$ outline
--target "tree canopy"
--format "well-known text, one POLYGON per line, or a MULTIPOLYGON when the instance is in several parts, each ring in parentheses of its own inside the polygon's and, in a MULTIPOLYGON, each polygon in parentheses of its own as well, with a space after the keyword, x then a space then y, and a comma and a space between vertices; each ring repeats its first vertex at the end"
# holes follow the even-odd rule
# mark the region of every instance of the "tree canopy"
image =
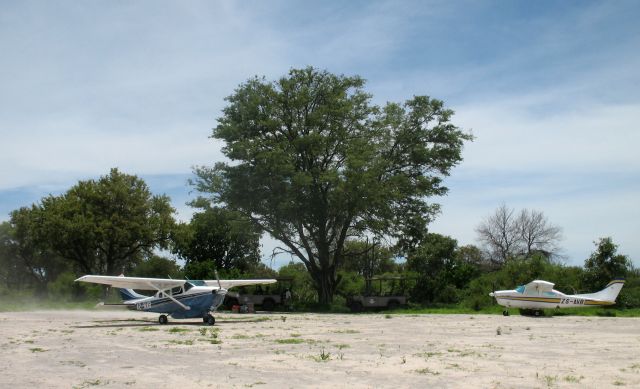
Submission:
POLYGON ((439 210, 438 205, 427 200, 431 197, 445 194, 448 190, 441 181, 460 160, 463 142, 472 138, 450 122, 453 113, 442 101, 424 96, 416 96, 403 103, 387 103, 383 108, 373 105, 364 89, 365 81, 358 76, 348 77, 309 67, 304 69, 292 69, 289 74, 272 83, 255 77, 242 84, 227 99, 228 103, 212 136, 225 142, 224 153, 232 162, 196 168, 196 185, 201 192, 209 193, 213 201, 243 214, 283 244, 284 249, 300 258, 314 280, 320 303, 331 302, 337 285, 336 272, 344 257, 344 245, 347 238, 371 235, 395 240, 397 247, 407 250, 416 245, 426 233, 426 226, 439 210))
POLYGON ((21 242, 42 251, 51 251, 56 255, 72 262, 79 271, 86 273, 115 275, 132 266, 144 254, 151 255, 154 249, 167 247, 170 230, 174 223, 172 215, 174 211, 167 196, 153 196, 145 182, 136 176, 124 174, 113 168, 109 174, 97 180, 81 181, 62 195, 45 197, 40 204, 35 204, 29 208, 22 208, 11 213, 11 222, 17 231, 23 231, 24 238, 21 242))
POLYGON ((185 269, 187 277, 198 279, 209 279, 214 278, 214 269, 218 269, 226 274, 232 269, 241 274, 254 270, 260 261, 260 233, 252 222, 240 213, 223 208, 212 207, 201 201, 197 201, 193 204, 200 207, 201 211, 194 214, 190 222, 178 225, 174 232, 172 251, 185 261, 185 269))
POLYGON ((529 258, 536 253, 541 253, 545 256, 551 258, 559 255, 558 243, 562 239, 561 228, 550 223, 545 215, 541 211, 522 209, 519 213, 503 204, 481 222, 476 229, 480 241, 484 244, 490 260, 495 264, 502 265, 505 261, 519 257, 529 258))

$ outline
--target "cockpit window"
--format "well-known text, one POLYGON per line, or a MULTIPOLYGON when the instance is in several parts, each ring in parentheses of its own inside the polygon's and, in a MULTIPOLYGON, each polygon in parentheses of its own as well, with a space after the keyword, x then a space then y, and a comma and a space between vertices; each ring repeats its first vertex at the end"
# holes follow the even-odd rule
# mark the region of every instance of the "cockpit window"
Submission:
POLYGON ((171 294, 174 295, 182 293, 182 286, 180 286, 178 287, 172 288, 171 290, 171 294))
POLYGON ((517 293, 522 293, 520 294, 524 293, 525 287, 526 286, 522 285, 520 286, 519 286, 515 289, 517 293))
POLYGON ((189 281, 185 283, 184 288, 185 286, 185 292, 195 286, 206 286, 206 284, 201 280, 189 280, 189 281))

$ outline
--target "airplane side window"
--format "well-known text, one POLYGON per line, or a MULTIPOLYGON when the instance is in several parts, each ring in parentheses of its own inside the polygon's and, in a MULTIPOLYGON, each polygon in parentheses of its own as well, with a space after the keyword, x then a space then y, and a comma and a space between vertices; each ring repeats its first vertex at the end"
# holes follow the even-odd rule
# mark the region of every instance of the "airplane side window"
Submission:
POLYGON ((520 294, 524 293, 525 287, 526 286, 519 286, 516 288, 516 292, 518 293, 522 293, 520 294))
POLYGON ((192 288, 194 286, 191 283, 187 282, 186 282, 184 286, 185 290, 185 292, 192 288))
POLYGON ((171 292, 172 295, 179 294, 182 292, 182 287, 176 287, 172 289, 171 292))

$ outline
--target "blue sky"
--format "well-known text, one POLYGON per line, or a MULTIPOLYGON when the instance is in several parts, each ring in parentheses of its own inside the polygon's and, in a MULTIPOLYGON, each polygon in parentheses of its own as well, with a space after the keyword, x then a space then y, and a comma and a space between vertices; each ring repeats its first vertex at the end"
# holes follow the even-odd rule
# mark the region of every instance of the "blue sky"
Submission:
MULTIPOLYGON (((184 203, 193 197, 186 183, 193 166, 222 161, 221 144, 208 138, 227 97, 244 80, 258 74, 274 80, 292 67, 315 66, 334 72, 365 77, 375 102, 398 101, 425 94, 444 100, 455 111, 454 122, 477 138, 464 149, 464 161, 447 180, 449 195, 438 200, 444 207, 430 230, 452 236, 462 244, 477 244, 474 228, 499 205, 540 210, 564 230, 563 250, 569 264, 582 264, 594 248, 593 241, 608 235, 640 266, 640 157, 636 149, 640 144, 640 28, 637 23, 640 7, 638 1, 351 1, 300 2, 296 1, 212 1, 0 2, 0 220, 7 220, 10 210, 36 202, 46 194, 63 192, 80 179, 96 178, 114 167, 145 178, 155 192, 170 195, 181 219, 188 219, 191 211, 184 203)), ((265 257, 276 244, 268 238, 264 240, 265 257)))

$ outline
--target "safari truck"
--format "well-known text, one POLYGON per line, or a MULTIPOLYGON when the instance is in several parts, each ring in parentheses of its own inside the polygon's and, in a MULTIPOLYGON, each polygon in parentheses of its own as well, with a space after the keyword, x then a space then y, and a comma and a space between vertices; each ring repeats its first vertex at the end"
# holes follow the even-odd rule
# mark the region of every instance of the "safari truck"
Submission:
POLYGON ((241 306, 250 306, 267 311, 274 311, 276 308, 285 309, 290 305, 292 277, 276 277, 277 283, 274 285, 268 285, 264 288, 260 285, 245 288, 241 288, 236 292, 228 292, 224 304, 225 308, 230 310, 234 305, 241 306))
POLYGON ((385 309, 391 310, 406 306, 407 302, 407 298, 404 291, 408 289, 407 285, 410 279, 406 277, 394 276, 387 277, 374 277, 365 279, 365 291, 362 295, 350 296, 347 299, 347 306, 353 312, 360 312, 364 310, 385 309))

